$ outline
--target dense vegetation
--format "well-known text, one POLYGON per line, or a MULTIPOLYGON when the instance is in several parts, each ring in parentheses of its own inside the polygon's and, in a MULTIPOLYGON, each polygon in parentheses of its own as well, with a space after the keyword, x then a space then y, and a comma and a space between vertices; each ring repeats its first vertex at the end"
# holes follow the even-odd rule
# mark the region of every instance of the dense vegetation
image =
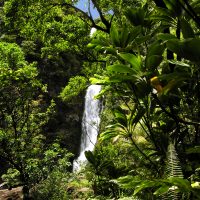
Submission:
POLYGON ((87 13, 74 6, 78 1, 62 0, 3 0, 0 5, 0 35, 0 164, 1 182, 5 182, 12 187, 22 184, 25 199, 90 199, 200 199, 200 82, 200 40, 199 36, 200 18, 200 0, 116 0, 112 1, 104 0, 99 1, 93 0, 88 0, 88 6, 93 5, 99 14, 98 18, 94 19, 89 8, 87 13), (102 85, 101 93, 96 97, 102 99, 104 106, 101 118, 100 134, 94 151, 84 152, 89 162, 80 172, 72 173, 70 167, 73 156, 70 152, 77 154, 81 131, 76 124, 80 125, 84 91, 89 84, 98 84, 102 85), (90 37, 91 27, 96 28, 96 32, 90 37))

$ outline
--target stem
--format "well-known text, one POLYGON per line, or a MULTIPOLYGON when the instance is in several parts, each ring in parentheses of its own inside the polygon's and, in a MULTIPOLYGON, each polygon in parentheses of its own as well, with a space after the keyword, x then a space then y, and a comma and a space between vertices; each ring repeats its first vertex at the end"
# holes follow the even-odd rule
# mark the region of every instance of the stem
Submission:
POLYGON ((146 160, 147 160, 154 166, 155 170, 159 173, 159 169, 158 171, 157 166, 143 151, 142 151, 135 142, 132 137, 131 132, 129 135, 129 139, 130 139, 132 143, 140 153, 142 156, 146 158, 146 160))

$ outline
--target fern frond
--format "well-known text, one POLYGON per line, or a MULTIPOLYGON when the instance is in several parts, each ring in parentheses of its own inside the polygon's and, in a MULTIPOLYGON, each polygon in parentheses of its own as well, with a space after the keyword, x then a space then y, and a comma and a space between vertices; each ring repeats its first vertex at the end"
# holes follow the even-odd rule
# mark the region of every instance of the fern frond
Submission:
POLYGON ((174 177, 183 178, 183 175, 180 163, 177 152, 176 151, 173 143, 170 143, 168 147, 167 154, 166 165, 165 178, 174 177))
MULTIPOLYGON (((165 178, 172 178, 170 177, 178 178, 182 178, 183 180, 183 175, 180 163, 178 156, 178 155, 175 148, 173 143, 170 143, 168 146, 168 148, 166 156, 166 165, 165 174, 165 178)), ((181 194, 179 191, 177 186, 174 186, 170 187, 167 193, 161 196, 163 200, 180 200, 182 195, 181 194)))

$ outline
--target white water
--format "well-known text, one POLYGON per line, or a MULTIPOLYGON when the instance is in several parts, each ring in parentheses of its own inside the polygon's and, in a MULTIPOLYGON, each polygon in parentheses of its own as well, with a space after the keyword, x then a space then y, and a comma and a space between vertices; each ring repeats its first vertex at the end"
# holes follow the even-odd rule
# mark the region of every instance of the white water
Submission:
POLYGON ((84 152, 89 150, 92 151, 97 140, 100 118, 99 116, 100 112, 100 101, 94 98, 100 91, 101 90, 101 86, 97 85, 92 85, 90 86, 89 86, 86 92, 84 110, 82 122, 82 131, 81 140, 80 153, 78 158, 74 160, 73 165, 73 171, 78 171, 82 165, 86 163, 86 160, 84 152))

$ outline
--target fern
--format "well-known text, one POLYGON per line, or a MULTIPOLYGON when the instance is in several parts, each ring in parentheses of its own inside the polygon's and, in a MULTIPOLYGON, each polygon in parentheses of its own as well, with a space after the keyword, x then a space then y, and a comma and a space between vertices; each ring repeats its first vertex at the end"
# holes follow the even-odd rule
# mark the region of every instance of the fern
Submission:
POLYGON ((165 178, 174 177, 183 178, 183 175, 179 160, 178 155, 175 149, 174 144, 170 143, 168 147, 167 154, 166 165, 165 178))
MULTIPOLYGON (((166 162, 165 177, 166 179, 175 178, 179 178, 183 179, 183 175, 179 160, 178 155, 176 151, 173 143, 170 143, 168 146, 168 148, 166 156, 166 162)), ((177 200, 182 199, 181 196, 182 196, 180 192, 179 193, 178 188, 177 186, 173 186, 171 187, 170 187, 167 193, 161 196, 163 200, 177 200)))

